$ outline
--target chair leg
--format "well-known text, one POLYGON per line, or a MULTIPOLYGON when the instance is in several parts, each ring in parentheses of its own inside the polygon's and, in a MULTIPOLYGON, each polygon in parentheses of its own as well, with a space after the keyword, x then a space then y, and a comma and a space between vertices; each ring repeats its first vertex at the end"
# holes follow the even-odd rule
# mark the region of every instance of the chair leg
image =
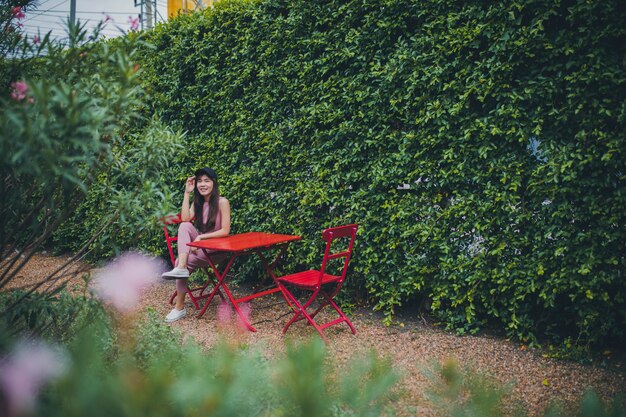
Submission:
MULTIPOLYGON (((330 305, 339 315, 341 319, 341 321, 345 321, 353 334, 356 334, 356 330, 352 324, 339 307, 325 291, 321 290, 319 291, 326 300, 310 315, 312 319, 325 307, 330 305)), ((331 323, 335 324, 335 320, 331 323)))
POLYGON ((326 292, 321 291, 323 296, 327 300, 327 304, 324 305, 331 305, 340 316, 342 320, 346 322, 350 329, 353 334, 356 334, 356 330, 352 324, 339 307, 327 294, 326 292))
POLYGON ((290 325, 299 320, 306 319, 317 331, 324 342, 327 346, 329 343, 322 330, 313 319, 306 311, 306 307, 313 301, 313 296, 304 306, 300 304, 294 296, 290 292, 285 289, 284 293, 286 293, 289 297, 293 303, 292 307, 295 311, 295 313, 291 320, 286 324, 283 330, 283 334, 285 334, 290 326, 290 325), (304 317, 299 317, 302 315, 304 317))
MULTIPOLYGON (((193 289, 187 288, 187 293, 196 310, 200 310, 201 308, 198 301, 209 296, 208 294, 206 295, 203 294, 204 290, 208 287, 209 283, 207 280, 207 283, 201 287, 193 289), (194 291, 199 293, 198 297, 194 296, 194 291)), ((178 292, 174 291, 169 300, 169 305, 173 305, 178 292)), ((221 291, 219 289, 217 294, 224 302, 224 297, 221 291)))

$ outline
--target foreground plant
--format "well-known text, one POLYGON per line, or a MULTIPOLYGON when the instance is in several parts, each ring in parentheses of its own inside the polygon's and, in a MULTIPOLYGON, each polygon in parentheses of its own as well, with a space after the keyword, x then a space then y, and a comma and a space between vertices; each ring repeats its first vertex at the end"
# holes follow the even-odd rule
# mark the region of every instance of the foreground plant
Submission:
MULTIPOLYGON (((141 218, 142 226, 136 228, 138 235, 149 225, 147 207, 157 212, 161 206, 153 203, 157 195, 161 202, 166 196, 161 192, 158 173, 168 165, 170 157, 180 145, 181 136, 155 120, 144 120, 139 114, 145 95, 139 84, 140 69, 136 63, 139 45, 146 46, 139 34, 122 36, 113 43, 100 40, 99 35, 103 22, 90 34, 79 24, 68 26, 68 42, 53 41, 49 35, 29 39, 20 34, 13 14, 2 13, 0 23, 19 34, 0 38, 5 56, 1 66, 0 93, 0 193, 0 289, 4 288, 20 271, 36 253, 76 211, 96 182, 106 201, 105 215, 86 233, 72 236, 77 248, 68 264, 79 259, 96 244, 111 237, 110 228, 141 218)), ((55 271, 51 271, 29 290, 34 291, 51 281, 65 280, 64 266, 55 271)))

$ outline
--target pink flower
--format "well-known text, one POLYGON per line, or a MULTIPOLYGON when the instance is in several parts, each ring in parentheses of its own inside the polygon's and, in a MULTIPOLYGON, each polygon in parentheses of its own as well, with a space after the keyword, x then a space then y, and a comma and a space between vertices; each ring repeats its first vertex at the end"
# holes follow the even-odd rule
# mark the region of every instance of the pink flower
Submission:
POLYGON ((26 97, 26 93, 28 89, 28 86, 26 82, 22 81, 19 81, 11 83, 11 86, 12 90, 10 96, 13 100, 17 101, 21 101, 25 99, 26 97))
POLYGON ((120 256, 96 274, 93 284, 93 287, 97 295, 106 302, 111 304, 120 311, 125 312, 133 310, 138 302, 144 290, 151 285, 157 282, 160 273, 164 268, 162 263, 152 258, 137 253, 127 252, 120 256))
POLYGON ((34 35, 33 38, 33 43, 34 45, 38 45, 41 41, 38 35, 34 35))
POLYGON ((109 22, 109 21, 113 21, 112 17, 109 15, 105 14, 105 18, 103 23, 105 23, 105 24, 109 22))
POLYGON ((223 301, 218 305, 216 314, 218 325, 223 328, 230 326, 232 319, 233 311, 230 305, 226 302, 223 301))
POLYGON ((134 18, 131 16, 129 16, 129 22, 131 31, 132 30, 137 30, 139 27, 139 20, 138 18, 134 18))
POLYGON ((21 10, 21 6, 17 6, 12 8, 12 13, 13 17, 17 19, 21 19, 25 17, 25 15, 23 11, 21 10))
POLYGON ((4 391, 4 396, 7 402, 8 416, 16 416, 29 413, 34 409, 36 397, 40 387, 47 382, 62 375, 67 370, 67 359, 61 350, 38 341, 19 341, 8 356, 0 359, 0 390, 4 391))
MULTIPOLYGON (((248 323, 250 323, 251 317, 251 307, 250 303, 246 302, 239 304, 239 309, 242 315, 248 323)), ((246 331, 247 329, 246 325, 245 324, 239 315, 237 315, 237 323, 241 331, 246 331)))

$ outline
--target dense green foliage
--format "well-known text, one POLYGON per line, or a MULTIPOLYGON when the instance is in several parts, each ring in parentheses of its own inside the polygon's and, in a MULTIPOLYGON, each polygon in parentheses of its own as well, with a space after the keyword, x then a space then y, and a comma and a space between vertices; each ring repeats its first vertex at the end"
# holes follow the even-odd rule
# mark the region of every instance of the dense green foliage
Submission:
POLYGON ((145 83, 153 98, 151 111, 173 126, 187 130, 186 151, 171 189, 182 189, 182 178, 198 166, 212 165, 222 177, 222 192, 231 200, 235 230, 266 230, 302 234, 305 241, 293 246, 293 259, 309 264, 318 263, 320 230, 328 226, 354 221, 361 225, 350 281, 353 291, 365 290, 390 319, 398 307, 428 296, 434 310, 448 325, 460 331, 474 331, 490 322, 500 322, 509 334, 524 338, 547 334, 572 338, 571 343, 597 342, 606 337, 623 338, 626 321, 624 266, 625 219, 624 166, 624 33, 625 9, 615 0, 605 2, 532 0, 515 2, 393 1, 334 0, 323 2, 272 0, 255 2, 221 2, 214 10, 180 17, 150 34, 157 50, 144 57, 145 83))
POLYGON ((32 2, 3 1, 0 5, 0 19, 4 31, 14 35, 0 37, 0 109, 0 174, 3 180, 0 184, 0 253, 4 269, 0 275, 0 289, 15 275, 41 245, 54 241, 57 249, 71 248, 77 257, 89 250, 100 255, 110 255, 120 248, 131 246, 146 229, 154 230, 158 213, 169 211, 170 206, 162 206, 169 199, 160 174, 170 165, 170 156, 180 150, 182 137, 155 119, 142 117, 138 111, 147 97, 139 81, 141 70, 137 64, 138 52, 149 48, 139 34, 130 34, 108 42, 100 40, 100 31, 105 24, 101 22, 91 33, 79 22, 68 27, 69 38, 65 41, 53 40, 44 35, 36 41, 19 32, 20 14, 14 11, 23 5, 28 13, 32 2))

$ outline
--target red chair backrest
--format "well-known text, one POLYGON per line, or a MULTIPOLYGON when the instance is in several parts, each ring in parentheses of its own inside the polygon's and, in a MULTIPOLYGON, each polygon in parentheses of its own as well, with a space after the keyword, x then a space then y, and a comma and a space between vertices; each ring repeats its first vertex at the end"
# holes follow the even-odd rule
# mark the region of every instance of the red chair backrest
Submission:
POLYGON ((358 227, 357 223, 335 227, 326 229, 322 232, 322 236, 326 243, 323 261, 322 262, 320 280, 325 272, 329 260, 341 258, 345 258, 341 275, 340 282, 344 281, 347 271, 358 227), (331 249, 333 240, 344 238, 349 236, 349 241, 347 249, 339 252, 332 252, 331 249))
POLYGON ((177 236, 170 236, 169 231, 167 226, 170 225, 178 224, 182 222, 180 213, 176 215, 165 216, 159 220, 164 224, 163 228, 166 242, 170 256, 172 265, 173 267, 175 264, 175 257, 172 245, 172 243, 178 240, 177 236))

